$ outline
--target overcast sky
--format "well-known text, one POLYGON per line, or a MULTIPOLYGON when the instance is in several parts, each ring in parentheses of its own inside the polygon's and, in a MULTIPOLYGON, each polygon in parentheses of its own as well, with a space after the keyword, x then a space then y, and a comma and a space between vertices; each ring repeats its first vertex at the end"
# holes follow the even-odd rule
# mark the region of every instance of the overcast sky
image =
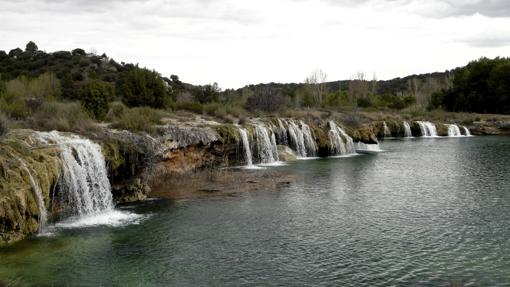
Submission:
POLYGON ((218 82, 221 88, 234 88, 264 82, 300 82, 315 69, 320 68, 328 74, 328 80, 347 79, 359 71, 366 72, 370 79, 374 72, 380 80, 417 73, 440 71, 463 65, 469 61, 480 57, 510 56, 510 1, 506 0, 247 0, 26 0, 9 1, 0 0, 0 50, 9 50, 16 47, 23 48, 29 40, 35 41, 40 49, 48 51, 69 50, 77 47, 104 53, 118 61, 138 63, 142 66, 157 70, 165 76, 176 74, 184 81, 196 84, 218 82))

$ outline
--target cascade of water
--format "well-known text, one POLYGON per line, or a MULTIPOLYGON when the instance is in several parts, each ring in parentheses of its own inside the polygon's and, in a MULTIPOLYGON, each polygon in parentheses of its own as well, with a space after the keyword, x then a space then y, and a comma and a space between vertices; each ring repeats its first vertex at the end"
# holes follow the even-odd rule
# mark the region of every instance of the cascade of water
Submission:
POLYGON ((462 136, 459 126, 455 124, 449 124, 445 125, 448 127, 448 136, 451 137, 458 137, 462 136))
POLYGON ((411 128, 408 122, 404 121, 403 123, 404 129, 404 136, 408 138, 412 137, 412 133, 411 128))
POLYGON ((382 149, 381 151, 379 144, 366 144, 362 142, 358 142, 357 145, 356 152, 361 153, 371 154, 372 153, 378 153, 383 151, 382 149))
POLYGON ((289 120, 288 123, 288 128, 290 139, 291 148, 292 148, 296 151, 297 155, 301 157, 305 157, 307 156, 306 151, 306 149, 304 141, 304 137, 303 133, 299 127, 293 120, 289 120))
POLYGON ((294 120, 288 120, 287 122, 289 137, 289 143, 291 148, 294 149, 299 157, 312 157, 316 155, 317 151, 317 147, 313 135, 309 126, 302 121, 297 124, 294 120))
POLYGON ((83 139, 76 136, 65 136, 56 132, 42 133, 38 133, 41 141, 50 144, 55 144, 61 147, 60 156, 62 163, 62 173, 60 178, 61 200, 70 205, 73 213, 80 216, 100 213, 113 210, 114 206, 111 191, 111 187, 108 179, 104 156, 102 155, 100 146, 87 139, 83 139))
POLYGON ((240 136, 243 144, 243 148, 245 152, 245 158, 247 165, 248 166, 252 166, 252 155, 248 138, 246 130, 242 128, 239 128, 240 136))
POLYGON ((311 156, 311 157, 315 156, 317 151, 317 147, 314 139, 309 126, 302 121, 300 121, 301 129, 303 134, 305 149, 306 147, 307 156, 311 156))
POLYGON ((437 137, 437 131, 436 127, 433 123, 429 122, 421 121, 417 121, 418 125, 419 124, 421 132, 421 135, 424 137, 437 137))
POLYGON ((19 159, 20 162, 22 167, 26 172, 29 178, 32 189, 34 193, 39 211, 38 220, 39 218, 39 226, 38 230, 41 234, 42 231, 43 233, 46 226, 47 220, 47 213, 46 206, 44 202, 44 198, 40 186, 33 176, 29 169, 23 160, 19 159))
POLYGON ((256 141, 257 147, 258 157, 261 163, 272 163, 278 161, 278 154, 276 144, 276 142, 271 140, 267 129, 264 125, 260 124, 256 124, 255 127, 256 141))
POLYGON ((384 136, 385 137, 391 137, 391 131, 387 125, 386 122, 383 122, 384 136))
POLYGON ((277 161, 279 160, 278 151, 276 140, 276 137, 274 132, 272 132, 271 135, 271 142, 273 154, 273 156, 277 161))
POLYGON ((465 132, 465 136, 471 136, 470 130, 466 127, 464 125, 463 128, 465 132))
POLYGON ((328 133, 331 145, 331 154, 336 155, 342 155, 355 153, 354 143, 352 138, 341 128, 332 121, 329 122, 330 130, 328 133))

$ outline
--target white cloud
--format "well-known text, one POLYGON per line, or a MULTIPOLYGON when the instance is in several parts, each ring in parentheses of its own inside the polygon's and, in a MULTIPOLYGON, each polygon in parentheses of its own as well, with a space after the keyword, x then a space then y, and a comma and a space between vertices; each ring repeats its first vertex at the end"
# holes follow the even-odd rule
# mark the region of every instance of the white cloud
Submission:
POLYGON ((50 51, 81 47, 87 50, 94 48, 100 53, 104 52, 119 61, 132 62, 155 69, 166 75, 177 74, 185 81, 201 84, 217 81, 222 87, 239 87, 246 84, 275 81, 281 82, 302 81, 314 68, 321 68, 329 74, 329 79, 346 79, 357 71, 376 72, 381 79, 416 73, 439 71, 462 65, 479 56, 509 56, 510 46, 505 35, 509 35, 510 19, 505 17, 503 2, 490 0, 481 5, 481 1, 433 0, 367 0, 363 1, 303 0, 135 0, 125 1, 47 0, 43 1, 29 0, 15 2, 0 0, 0 39, 0 49, 8 50, 33 40, 43 49, 50 51))

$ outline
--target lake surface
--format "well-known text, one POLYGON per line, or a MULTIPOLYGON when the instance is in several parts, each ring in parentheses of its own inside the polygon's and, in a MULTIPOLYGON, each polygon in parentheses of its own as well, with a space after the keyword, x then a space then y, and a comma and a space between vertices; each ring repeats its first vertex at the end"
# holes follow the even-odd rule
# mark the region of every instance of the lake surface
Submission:
POLYGON ((61 226, 50 236, 34 238, 0 251, 0 280, 20 285, 79 286, 240 286, 447 286, 451 283, 462 283, 468 286, 510 286, 510 137, 474 137, 466 138, 422 139, 386 141, 380 145, 384 153, 346 158, 298 161, 279 168, 299 175, 298 181, 278 192, 245 193, 232 197, 173 202, 157 200, 121 207, 122 212, 140 215, 132 221, 105 226, 61 226))

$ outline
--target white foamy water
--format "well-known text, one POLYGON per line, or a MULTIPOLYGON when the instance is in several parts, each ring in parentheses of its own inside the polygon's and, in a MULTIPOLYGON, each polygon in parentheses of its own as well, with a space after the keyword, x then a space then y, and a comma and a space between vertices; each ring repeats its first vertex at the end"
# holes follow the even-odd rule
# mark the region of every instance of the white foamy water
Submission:
POLYGON ((461 137, 462 135, 459 126, 455 124, 449 124, 445 125, 448 127, 448 136, 451 137, 461 137))
POLYGON ((425 121, 417 121, 417 122, 420 127, 422 137, 436 137, 438 136, 436 127, 433 123, 425 121))
POLYGON ((403 123, 404 129, 404 135, 406 138, 410 138, 413 137, 410 125, 408 122, 404 121, 403 123))
POLYGON ((105 159, 101 152, 100 146, 92 141, 72 135, 65 135, 55 131, 47 133, 45 132, 37 133, 38 138, 45 144, 56 145, 60 147, 60 157, 62 161, 62 173, 59 180, 59 194, 52 200, 60 200, 63 207, 70 209, 71 217, 55 224, 48 228, 47 233, 42 235, 52 235, 54 228, 72 228, 96 226, 102 225, 117 226, 139 222, 142 218, 142 216, 126 211, 115 210, 111 190, 111 186, 107 174, 105 159))
POLYGON ((384 137, 387 138, 387 137, 391 137, 391 131, 387 125, 386 122, 383 122, 384 137))
POLYGON ((465 130, 465 135, 469 137, 472 136, 469 129, 467 127, 463 126, 464 132, 465 130))
POLYGON ((290 147, 295 151, 298 157, 314 157, 317 151, 317 147, 315 143, 315 140, 308 125, 301 121, 297 123, 293 120, 286 121, 288 126, 289 140, 290 147))
POLYGON ((126 225, 131 224, 137 224, 141 222, 145 217, 145 216, 140 215, 126 211, 112 210, 107 212, 78 217, 72 217, 65 220, 61 222, 56 223, 53 227, 59 229, 82 228, 88 227, 103 226, 108 226, 117 227, 126 225))
POLYGON ((332 155, 343 155, 355 153, 355 149, 354 145, 353 140, 347 133, 334 122, 330 120, 329 124, 330 128, 328 134, 331 145, 331 151, 330 151, 332 155))
POLYGON ((60 147, 60 157, 62 160, 62 173, 59 184, 61 191, 59 195, 61 200, 69 205, 73 214, 80 215, 96 214, 105 211, 112 210, 114 206, 111 191, 111 187, 108 179, 105 160, 99 145, 89 140, 74 136, 63 135, 57 132, 50 132, 48 133, 38 133, 39 138, 49 144, 54 144, 60 147))
POLYGON ((373 153, 377 153, 384 152, 384 150, 380 149, 380 148, 379 144, 367 144, 360 142, 357 143, 356 151, 357 153, 368 154, 373 153))
POLYGON ((266 164, 275 162, 279 160, 278 155, 276 143, 274 135, 265 125, 261 124, 256 124, 255 127, 256 143, 257 151, 257 155, 261 163, 266 164))
POLYGON ((32 173, 29 169, 26 164, 23 160, 19 159, 19 161, 29 177, 30 183, 36 199, 39 212, 38 219, 38 225, 39 223, 38 231, 39 233, 43 233, 46 227, 48 217, 47 214, 46 206, 44 200, 43 194, 38 181, 33 177, 32 173))
POLYGON ((245 159, 247 167, 249 167, 253 166, 252 159, 252 155, 250 145, 247 134, 246 130, 243 128, 239 128, 240 135, 245 153, 245 159))
POLYGON ((280 161, 276 161, 276 162, 264 164, 260 164, 257 166, 262 167, 276 167, 289 165, 287 163, 280 161))

